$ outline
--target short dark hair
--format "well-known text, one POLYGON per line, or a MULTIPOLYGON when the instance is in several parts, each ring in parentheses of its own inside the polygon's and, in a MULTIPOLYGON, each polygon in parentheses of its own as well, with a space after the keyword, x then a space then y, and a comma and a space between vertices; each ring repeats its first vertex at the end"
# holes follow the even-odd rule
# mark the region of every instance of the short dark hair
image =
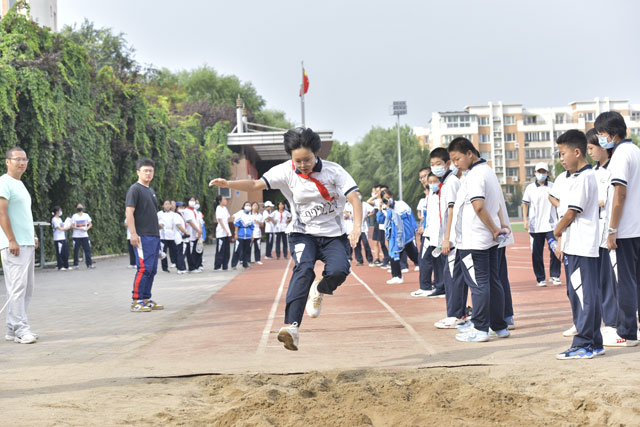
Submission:
POLYGON ((429 171, 429 173, 431 173, 431 169, 427 167, 424 167, 420 169, 419 172, 419 173, 425 171, 429 171))
POLYGON ((572 129, 567 131, 559 136, 557 140, 557 145, 565 145, 571 148, 577 148, 582 152, 582 156, 586 156, 587 140, 586 135, 581 131, 576 129, 572 129))
POLYGON ((144 159, 139 159, 136 163, 136 170, 140 170, 141 168, 145 166, 149 166, 153 168, 155 168, 155 163, 152 159, 146 158, 142 158, 144 159))
POLYGON ((13 153, 13 152, 17 151, 21 151, 26 153, 26 151, 22 148, 18 146, 15 146, 11 148, 6 152, 6 159, 9 159, 13 153))
POLYGON ((438 147, 433 150, 432 150, 430 154, 430 158, 436 158, 440 159, 446 163, 446 162, 450 160, 450 156, 448 151, 444 148, 442 147, 438 147))
POLYGON ((62 208, 60 206, 56 205, 57 206, 53 206, 52 211, 51 210, 52 217, 55 217, 57 212, 62 208))
POLYGON ((394 196, 393 192, 390 189, 386 188, 381 192, 381 197, 385 198, 383 197, 389 196, 393 198, 394 196))
POLYGON ((427 178, 435 177, 439 179, 441 179, 434 174, 435 173, 430 173, 427 178))
POLYGON ((457 137, 451 141, 448 147, 448 152, 450 153, 455 151, 463 154, 467 154, 470 150, 471 151, 478 156, 478 151, 473 145, 471 141, 464 137, 457 137))
POLYGON ((292 151, 301 148, 306 148, 310 150, 315 154, 319 152, 322 146, 321 140, 318 134, 311 129, 299 127, 288 131, 284 135, 284 148, 288 155, 291 155, 292 151))
POLYGON ((388 186, 384 184, 380 184, 379 187, 380 189, 381 187, 381 190, 390 188, 388 186))
POLYGON ((605 132, 611 136, 617 135, 621 139, 625 139, 627 134, 627 127, 623 117, 620 113, 613 111, 601 113, 596 119, 594 125, 596 132, 601 133, 605 132))

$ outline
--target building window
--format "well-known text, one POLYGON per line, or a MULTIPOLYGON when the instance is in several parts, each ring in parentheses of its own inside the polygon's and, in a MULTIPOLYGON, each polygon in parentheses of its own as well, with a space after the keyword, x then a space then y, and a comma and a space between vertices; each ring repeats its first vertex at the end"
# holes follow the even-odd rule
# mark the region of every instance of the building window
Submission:
POLYGON ((515 124, 515 116, 510 115, 506 115, 505 117, 504 115, 504 124, 507 125, 511 125, 515 124))
POLYGON ((556 113, 555 118, 555 123, 560 124, 564 123, 565 119, 565 114, 563 113, 556 113))
POLYGON ((469 140, 470 141, 472 141, 472 135, 468 134, 464 134, 466 135, 443 135, 443 144, 444 146, 448 146, 451 142, 454 139, 458 137, 463 137, 469 140))
POLYGON ((640 128, 631 128, 630 131, 632 135, 640 135, 640 128))
MULTIPOLYGON (((448 128, 470 127, 472 119, 471 115, 465 114, 467 115, 454 115, 446 116, 445 119, 448 128)), ((475 121, 475 116, 472 120, 475 121)))
POLYGON ((491 153, 489 152, 480 152, 480 157, 483 159, 488 161, 491 160, 491 153))
POLYGON ((519 154, 518 150, 506 150, 505 152, 505 156, 506 160, 518 160, 519 154))
POLYGON ((587 112, 589 113, 585 113, 584 117, 586 122, 594 122, 595 120, 595 113, 593 112, 587 112))
POLYGON ((527 177, 531 177, 534 176, 535 172, 535 166, 526 166, 525 169, 525 173, 527 177))
POLYGON ((550 140, 550 132, 546 131, 543 131, 539 132, 525 132, 525 142, 529 142, 548 141, 550 140))
POLYGON ((479 143, 490 143, 490 135, 488 134, 479 134, 479 143))
POLYGON ((640 121, 640 111, 632 111, 630 114, 631 120, 634 121, 640 121))
POLYGON ((532 148, 528 149, 525 149, 525 160, 536 159, 550 159, 552 156, 552 152, 551 148, 532 148))
POLYGON ((537 116, 533 115, 527 115, 526 118, 525 123, 528 125, 535 125, 537 122, 537 116))
POLYGON ((505 142, 511 142, 516 141, 516 134, 514 133, 505 133, 505 142))
POLYGON ((504 189, 505 193, 510 194, 516 193, 515 192, 515 185, 511 184, 508 184, 504 186, 504 189))
POLYGON ((519 175, 519 168, 517 167, 507 167, 506 170, 507 177, 518 177, 519 175))
POLYGON ((558 141, 556 140, 558 139, 560 135, 561 135, 566 131, 554 131, 554 141, 558 141))
POLYGON ((478 118, 478 122, 479 126, 489 126, 490 124, 490 122, 489 117, 485 117, 481 116, 479 117, 478 118))

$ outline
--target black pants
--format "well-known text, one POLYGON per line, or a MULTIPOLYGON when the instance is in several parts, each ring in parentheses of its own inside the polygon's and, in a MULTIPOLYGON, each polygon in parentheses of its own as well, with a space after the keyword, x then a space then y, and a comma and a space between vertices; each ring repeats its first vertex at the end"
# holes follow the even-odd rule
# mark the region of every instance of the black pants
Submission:
POLYGON ((78 267, 78 253, 82 247, 84 254, 85 262, 88 267, 92 265, 91 254, 91 248, 90 241, 88 237, 82 238, 73 238, 74 242, 74 266, 78 267))
POLYGON ((178 243, 176 250, 176 266, 178 271, 187 271, 186 256, 186 252, 188 249, 188 242, 178 243))
MULTIPOLYGON (((419 255, 416 247, 413 241, 407 243, 400 253, 400 257, 402 258, 402 253, 405 253, 407 257, 413 261, 417 266, 419 263, 419 255)), ((396 261, 392 259, 391 262, 391 267, 392 277, 397 277, 402 278, 401 265, 401 260, 396 261)))
POLYGON ((390 263, 390 259, 387 247, 387 243, 386 240, 383 240, 379 242, 382 250, 383 256, 382 263, 384 264, 388 264, 390 263))
MULTIPOLYGON (((532 256, 533 267, 537 282, 545 281, 545 276, 543 256, 544 247, 548 239, 553 238, 553 232, 548 232, 544 233, 530 233, 531 238, 532 256)), ((550 277, 554 277, 556 278, 560 277, 561 271, 561 264, 553 252, 549 247, 550 257, 550 277)))
POLYGON ((230 257, 230 237, 221 237, 216 239, 216 252, 214 266, 214 270, 220 270, 218 269, 227 270, 228 266, 230 257))
POLYGON ((231 263, 232 268, 236 267, 239 261, 243 256, 242 252, 242 248, 240 244, 240 240, 238 239, 237 238, 233 244, 233 253, 231 263))
POLYGON ((600 248, 599 269, 601 293, 602 297, 602 316, 604 325, 615 328, 617 324, 618 306, 616 292, 616 275, 613 270, 617 268, 617 251, 611 252, 605 248, 600 248))
POLYGON ((161 260, 162 271, 169 271, 168 264, 168 260, 175 260, 177 257, 176 253, 177 251, 176 245, 174 240, 169 240, 165 240, 161 240, 161 249, 167 256, 161 260))
POLYGON ((512 298, 510 287, 510 282, 508 276, 508 269, 506 255, 506 247, 498 248, 499 268, 499 278, 504 292, 505 298, 505 302, 504 313, 505 319, 514 315, 513 309, 512 298))
POLYGON ((239 259, 243 266, 245 268, 249 267, 250 260, 251 256, 251 245, 252 239, 250 238, 248 239, 239 239, 240 250, 241 252, 241 256, 239 259))
POLYGON ((279 260, 281 253, 281 245, 282 247, 282 252, 285 259, 287 258, 288 254, 287 240, 288 240, 287 234, 284 232, 277 232, 276 235, 276 246, 275 250, 276 252, 276 256, 279 260))
POLYGON ((196 251, 197 241, 191 240, 187 244, 187 249, 186 254, 188 266, 189 271, 193 271, 199 268, 201 264, 202 260, 202 254, 198 254, 196 251))
POLYGON ((636 340, 638 327, 636 315, 638 308, 638 301, 640 281, 640 237, 635 238, 616 239, 618 247, 616 251, 617 261, 617 299, 618 305, 617 332, 620 337, 630 340, 636 340))
POLYGON ((267 232, 266 235, 266 244, 265 257, 271 258, 272 256, 272 250, 275 237, 275 233, 271 232, 267 232))
POLYGON ((253 247, 254 257, 254 261, 256 262, 260 262, 261 258, 261 238, 254 238, 251 244, 253 247))
POLYGON ((466 306, 468 295, 468 287, 465 281, 462 271, 463 267, 459 252, 453 247, 447 256, 440 255, 446 259, 444 267, 444 281, 447 312, 447 317, 454 317, 460 319, 466 314, 466 306))
POLYGON ((421 254, 419 267, 420 267, 419 275, 420 289, 425 290, 431 290, 435 285, 435 290, 440 294, 445 292, 445 287, 443 275, 444 269, 445 258, 443 255, 433 258, 432 253, 436 246, 429 246, 429 240, 425 239, 422 244, 423 248, 421 254))
POLYGON ((56 249, 57 267, 58 269, 63 268, 69 269, 68 261, 69 253, 67 239, 64 240, 54 241, 55 249, 56 249))
POLYGON ((366 258, 369 263, 373 263, 373 258, 370 246, 368 240, 366 233, 361 233, 360 238, 356 246, 355 251, 355 257, 357 262, 362 264, 364 260, 362 254, 362 247, 364 247, 365 255, 366 258))
POLYGON ((599 279, 598 270, 598 258, 594 258, 571 255, 567 255, 568 263, 565 267, 565 271, 567 279, 567 290, 572 310, 574 324, 578 332, 573 338, 572 347, 585 347, 590 345, 597 349, 602 348, 603 344, 600 328, 601 322, 601 298, 598 283, 599 279))
POLYGON ((137 258, 136 252, 134 247, 132 245, 130 240, 127 240, 128 244, 129 262, 129 266, 136 266, 137 258))
POLYGON ((350 272, 350 267, 348 259, 348 251, 349 243, 346 235, 335 237, 320 237, 297 233, 291 233, 289 237, 289 244, 295 264, 286 297, 285 324, 291 324, 296 322, 300 325, 301 323, 310 288, 315 278, 314 268, 316 260, 322 261, 325 265, 322 279, 318 285, 318 291, 323 294, 332 294, 343 283, 350 272))

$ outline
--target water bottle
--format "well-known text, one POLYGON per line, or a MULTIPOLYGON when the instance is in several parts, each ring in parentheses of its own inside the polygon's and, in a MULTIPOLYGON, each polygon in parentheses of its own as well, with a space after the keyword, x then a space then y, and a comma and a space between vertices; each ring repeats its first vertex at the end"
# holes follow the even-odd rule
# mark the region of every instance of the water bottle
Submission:
POLYGON ((439 246, 435 247, 433 251, 432 252, 432 256, 435 258, 439 257, 443 251, 441 250, 442 248, 440 244, 439 246))
POLYGON ((500 233, 496 238, 496 242, 498 242, 498 244, 502 244, 506 241, 507 237, 507 234, 505 233, 500 233))
MULTIPOLYGON (((549 238, 548 241, 549 246, 554 253, 555 254, 558 244, 557 240, 554 238, 549 238)), ((568 265, 568 258, 566 254, 565 254, 563 258, 563 263, 566 265, 568 265)))

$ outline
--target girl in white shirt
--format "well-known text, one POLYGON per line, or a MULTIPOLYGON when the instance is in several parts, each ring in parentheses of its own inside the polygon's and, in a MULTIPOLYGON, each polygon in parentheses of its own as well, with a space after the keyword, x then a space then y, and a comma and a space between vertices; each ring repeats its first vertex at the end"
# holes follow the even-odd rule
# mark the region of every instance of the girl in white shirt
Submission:
POLYGON ((253 248, 254 255, 254 259, 257 264, 262 265, 261 258, 261 240, 262 234, 261 227, 264 221, 262 213, 259 212, 259 205, 257 202, 253 202, 251 206, 252 210, 251 215, 254 221, 254 227, 252 244, 253 248))
POLYGON ((69 225, 65 225, 61 218, 62 214, 62 209, 58 206, 54 206, 52 210, 52 217, 51 224, 53 232, 53 239, 56 251, 57 265, 57 269, 60 271, 65 271, 69 269, 68 261, 69 253, 66 236, 66 232, 70 227, 69 225))
POLYGON ((278 210, 272 213, 271 217, 275 222, 274 229, 276 237, 276 247, 275 245, 276 256, 278 260, 280 259, 281 249, 285 260, 288 256, 288 240, 286 232, 287 226, 292 217, 289 211, 285 209, 285 203, 281 201, 278 204, 278 210))
POLYGON ((227 270, 230 257, 230 240, 231 234, 229 224, 230 215, 227 206, 228 200, 220 194, 216 198, 216 208, 215 213, 217 225, 216 228, 216 251, 214 267, 214 271, 227 270))

